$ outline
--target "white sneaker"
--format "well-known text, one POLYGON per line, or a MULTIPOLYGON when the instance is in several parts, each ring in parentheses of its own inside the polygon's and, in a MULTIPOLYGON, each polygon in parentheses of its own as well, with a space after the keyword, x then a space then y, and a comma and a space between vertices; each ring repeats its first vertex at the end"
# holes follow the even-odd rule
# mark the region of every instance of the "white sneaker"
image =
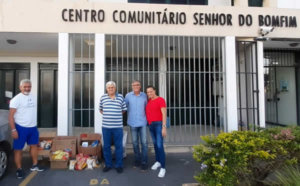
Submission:
POLYGON ((159 172, 158 177, 163 178, 165 176, 166 170, 165 168, 161 168, 159 172))
POLYGON ((156 169, 162 165, 158 162, 156 162, 152 165, 151 169, 154 170, 158 170, 156 169))

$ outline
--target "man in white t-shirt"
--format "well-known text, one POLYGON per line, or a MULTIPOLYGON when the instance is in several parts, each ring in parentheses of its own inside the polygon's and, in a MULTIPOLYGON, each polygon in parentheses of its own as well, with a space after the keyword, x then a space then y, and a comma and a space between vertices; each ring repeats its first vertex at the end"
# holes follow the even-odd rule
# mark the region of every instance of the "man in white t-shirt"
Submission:
POLYGON ((10 101, 10 105, 9 122, 11 129, 11 133, 14 140, 13 144, 14 154, 14 158, 17 169, 16 176, 20 179, 24 177, 24 173, 22 169, 22 150, 26 142, 30 147, 30 151, 33 163, 33 165, 30 170, 33 171, 44 171, 37 166, 38 160, 38 148, 37 146, 39 142, 39 133, 37 127, 37 106, 35 97, 30 93, 31 89, 31 80, 25 79, 20 82, 20 87, 21 92, 17 95, 10 101))

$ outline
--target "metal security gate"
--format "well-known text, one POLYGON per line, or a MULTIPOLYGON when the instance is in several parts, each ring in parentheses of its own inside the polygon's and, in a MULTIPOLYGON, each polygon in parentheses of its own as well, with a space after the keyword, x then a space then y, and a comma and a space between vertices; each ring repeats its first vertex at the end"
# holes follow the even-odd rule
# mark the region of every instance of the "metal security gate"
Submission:
POLYGON ((299 86, 297 86, 297 82, 299 82, 299 77, 297 78, 298 73, 298 69, 296 63, 296 57, 297 51, 288 50, 280 49, 269 49, 264 51, 264 68, 265 90, 266 114, 266 122, 269 126, 272 125, 297 125, 298 119, 297 95, 299 92, 299 86))
POLYGON ((69 135, 75 135, 79 133, 86 132, 94 132, 94 67, 94 34, 70 34, 70 57, 69 77, 70 81, 69 94, 69 111, 68 115, 69 117, 69 135))
POLYGON ((239 130, 254 130, 255 126, 259 126, 259 101, 258 96, 259 92, 258 85, 258 80, 257 51, 257 47, 256 42, 239 41, 236 43, 237 47, 237 65, 236 63, 237 74, 238 108, 238 112, 239 130))
MULTIPOLYGON (((170 145, 192 145, 200 142, 200 135, 212 134, 216 134, 224 130, 225 123, 224 116, 225 102, 224 95, 225 85, 223 82, 225 74, 224 63, 224 39, 219 37, 167 36, 124 35, 106 35, 106 68, 105 81, 114 80, 117 84, 117 91, 125 96, 131 89, 131 82, 134 80, 141 80, 143 92, 148 85, 154 85, 158 90, 159 95, 166 99, 167 105, 167 114, 170 119, 171 126, 168 132, 166 143, 170 145)), ((124 123, 126 126, 126 118, 124 123)))

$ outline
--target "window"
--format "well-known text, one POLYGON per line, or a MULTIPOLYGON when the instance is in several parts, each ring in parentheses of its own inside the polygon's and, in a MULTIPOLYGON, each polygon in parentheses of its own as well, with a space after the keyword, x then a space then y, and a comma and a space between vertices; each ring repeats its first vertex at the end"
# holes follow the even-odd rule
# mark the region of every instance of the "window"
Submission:
POLYGON ((128 0, 129 3, 145 3, 162 4, 176 4, 193 5, 206 5, 208 4, 208 0, 128 0))
POLYGON ((248 0, 248 6, 251 7, 262 7, 263 5, 263 0, 248 0))

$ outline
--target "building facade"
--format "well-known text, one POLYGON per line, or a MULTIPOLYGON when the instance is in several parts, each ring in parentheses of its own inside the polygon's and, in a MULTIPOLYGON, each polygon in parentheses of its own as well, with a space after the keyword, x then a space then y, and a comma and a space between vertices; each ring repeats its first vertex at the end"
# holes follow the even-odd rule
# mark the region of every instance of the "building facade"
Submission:
MULTIPOLYGON (((144 92, 147 85, 156 85, 160 96, 166 98, 171 125, 169 135, 166 141, 169 145, 192 145, 198 143, 200 135, 217 134, 221 131, 250 130, 257 126, 263 127, 277 125, 299 125, 299 103, 300 82, 299 65, 300 57, 299 2, 295 0, 284 1, 280 0, 224 0, 205 0, 201 1, 185 0, 122 0, 107 1, 103 0, 52 1, 30 0, 25 2, 16 0, 3 0, 1 2, 0 29, 0 109, 8 109, 9 100, 18 93, 18 83, 21 79, 30 78, 33 83, 32 92, 37 95, 38 109, 38 125, 40 129, 56 130, 59 135, 73 135, 78 132, 89 131, 101 133, 101 116, 98 110, 100 96, 105 93, 105 82, 112 80, 117 83, 117 91, 124 95, 130 91, 132 80, 141 80, 144 92)), ((123 123, 126 127, 126 116, 123 123)))

